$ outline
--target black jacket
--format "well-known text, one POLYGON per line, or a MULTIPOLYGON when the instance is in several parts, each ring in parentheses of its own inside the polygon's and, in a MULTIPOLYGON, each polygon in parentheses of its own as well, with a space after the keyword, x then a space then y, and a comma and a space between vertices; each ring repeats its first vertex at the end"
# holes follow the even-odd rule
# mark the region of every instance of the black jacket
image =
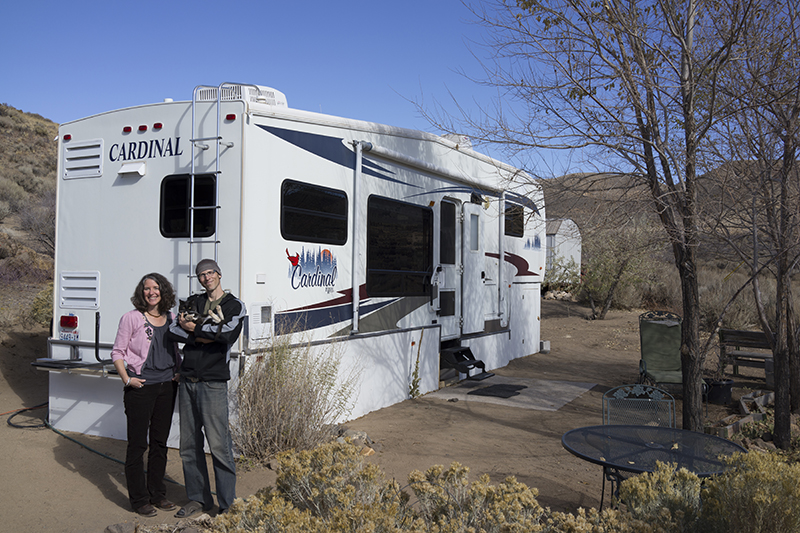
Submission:
MULTIPOLYGON (((221 330, 217 324, 209 322, 197 328, 194 333, 190 333, 181 328, 177 320, 171 324, 167 337, 175 342, 184 343, 183 350, 183 361, 179 371, 182 377, 192 378, 204 381, 226 381, 230 379, 229 363, 231 347, 237 340, 240 334, 246 314, 246 308, 243 302, 231 294, 227 292, 220 303, 224 317, 221 330), (197 338, 210 339, 212 343, 203 343, 195 342, 197 338)), ((189 300, 196 299, 197 309, 203 309, 208 299, 206 293, 190 296, 189 300)))

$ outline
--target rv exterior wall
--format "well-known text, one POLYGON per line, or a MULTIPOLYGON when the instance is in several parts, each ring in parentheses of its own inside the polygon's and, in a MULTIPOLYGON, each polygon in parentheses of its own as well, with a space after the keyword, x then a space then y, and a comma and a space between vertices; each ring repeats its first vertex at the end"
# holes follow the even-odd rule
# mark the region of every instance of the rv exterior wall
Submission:
MULTIPOLYGON (((155 271, 167 276, 181 298, 202 289, 192 277, 194 263, 205 257, 216 257, 223 271, 222 284, 248 305, 249 321, 233 355, 234 373, 245 366, 238 360, 262 349, 274 335, 291 332, 318 346, 341 341, 346 369, 359 369, 361 377, 353 417, 405 399, 416 359, 419 353, 422 393, 438 388, 438 350, 443 339, 467 345, 492 369, 539 350, 539 289, 544 273, 545 213, 541 189, 532 183, 501 200, 507 178, 518 171, 435 135, 235 99, 221 104, 197 102, 194 110, 197 131, 192 132, 192 102, 166 102, 105 113, 61 125, 57 213, 55 324, 63 314, 74 313, 80 322, 73 332, 56 331, 48 346, 53 359, 94 359, 94 313, 101 313, 100 355, 107 358, 120 317, 130 309, 131 292, 142 275, 155 271), (77 169, 67 157, 85 142, 98 156, 96 169, 77 169), (195 211, 197 235, 190 251, 187 220, 192 167, 195 173, 195 206, 195 211), (94 299, 82 305, 73 296, 84 290, 66 282, 78 273, 93 281, 94 299), (356 142, 371 143, 357 168, 356 142), (462 326, 466 311, 473 313, 474 331, 462 326), (208 149, 191 148, 191 138, 201 138, 208 149), (124 164, 144 171, 120 174, 124 164), (479 260, 469 265, 462 260, 470 253, 479 260), (216 146, 217 116, 221 143, 216 146)), ((109 392, 95 380, 108 380, 108 375, 74 376, 51 374, 51 416, 67 429, 119 437, 119 429, 97 421, 121 416, 121 398, 105 399, 109 392), (85 395, 76 399, 74 391, 83 388, 85 395), (68 412, 82 413, 76 422, 68 412)))

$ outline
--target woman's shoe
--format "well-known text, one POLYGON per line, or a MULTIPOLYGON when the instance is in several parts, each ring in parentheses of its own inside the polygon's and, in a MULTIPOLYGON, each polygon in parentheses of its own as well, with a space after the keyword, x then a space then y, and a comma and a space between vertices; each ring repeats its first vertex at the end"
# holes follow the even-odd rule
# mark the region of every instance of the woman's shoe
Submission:
POLYGON ((172 502, 166 498, 162 498, 162 499, 156 502, 152 502, 152 505, 161 510, 168 511, 174 510, 176 508, 176 504, 172 502))
POLYGON ((135 509, 135 512, 140 515, 146 517, 152 517, 157 515, 157 511, 154 506, 149 503, 135 509))

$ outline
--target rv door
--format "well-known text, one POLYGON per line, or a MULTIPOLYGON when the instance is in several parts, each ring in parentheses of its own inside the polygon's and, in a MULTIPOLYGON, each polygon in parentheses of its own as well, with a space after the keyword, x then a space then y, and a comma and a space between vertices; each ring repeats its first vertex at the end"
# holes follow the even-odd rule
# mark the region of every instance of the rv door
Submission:
POLYGON ((463 235, 462 258, 463 267, 462 282, 462 315, 463 319, 462 334, 478 333, 484 331, 484 311, 483 307, 485 271, 485 264, 483 240, 481 229, 482 206, 477 204, 465 203, 463 207, 464 220, 463 225, 463 235))
POLYGON ((445 199, 440 204, 439 259, 439 265, 437 269, 438 305, 436 309, 441 330, 441 340, 456 339, 461 333, 461 266, 459 262, 460 249, 463 245, 459 241, 459 204, 454 201, 445 199))

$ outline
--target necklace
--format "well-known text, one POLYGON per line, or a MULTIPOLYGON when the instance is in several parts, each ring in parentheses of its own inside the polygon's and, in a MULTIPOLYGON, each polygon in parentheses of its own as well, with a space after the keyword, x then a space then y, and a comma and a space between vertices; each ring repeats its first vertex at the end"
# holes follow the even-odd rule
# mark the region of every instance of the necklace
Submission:
POLYGON ((160 314, 156 315, 149 312, 150 311, 146 311, 144 312, 152 317, 156 318, 160 318, 162 315, 160 314))

